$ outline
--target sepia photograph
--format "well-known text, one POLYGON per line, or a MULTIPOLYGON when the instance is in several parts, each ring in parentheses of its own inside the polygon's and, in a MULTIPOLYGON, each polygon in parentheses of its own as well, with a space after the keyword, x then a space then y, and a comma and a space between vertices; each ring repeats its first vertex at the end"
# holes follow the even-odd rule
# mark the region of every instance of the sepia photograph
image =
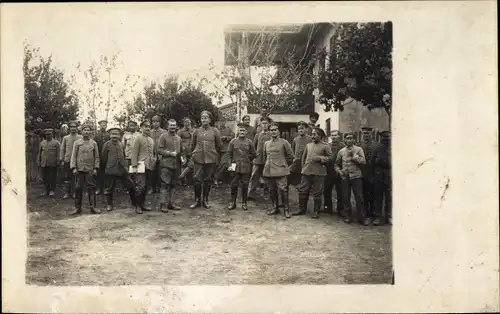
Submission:
POLYGON ((182 313, 222 313, 493 312, 500 310, 498 176, 498 102, 495 5, 486 1, 368 1, 236 3, 88 3, 1 4, 1 18, 2 240, 2 308, 3 312, 41 313, 182 313))
MULTIPOLYGON (((24 51, 26 158, 29 226, 26 277, 27 283, 41 285, 244 284, 393 284, 391 232, 392 195, 390 138, 392 78, 392 22, 388 22, 344 23, 224 25, 221 32, 196 35, 206 37, 204 42, 175 46, 165 53, 157 53, 154 42, 136 40, 125 45, 115 38, 101 37, 102 43, 88 44, 74 56, 47 41, 40 43, 26 41, 24 51), (191 55, 199 55, 197 64, 190 64, 191 55)), ((88 30, 78 37, 89 41, 94 34, 88 30)), ((181 40, 195 41, 194 34, 184 33, 181 40)))

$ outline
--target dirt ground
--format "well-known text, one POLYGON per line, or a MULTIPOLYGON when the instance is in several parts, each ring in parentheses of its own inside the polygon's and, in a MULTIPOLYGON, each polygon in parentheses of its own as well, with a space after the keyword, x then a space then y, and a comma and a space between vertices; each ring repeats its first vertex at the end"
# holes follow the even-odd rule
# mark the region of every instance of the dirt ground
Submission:
MULTIPOLYGON (((26 273, 27 284, 42 285, 150 285, 169 284, 178 285, 201 284, 385 284, 391 283, 392 265, 391 226, 367 227, 356 224, 347 225, 336 216, 322 215, 318 221, 305 216, 286 219, 282 216, 269 216, 265 214, 269 202, 262 199, 257 203, 250 202, 247 213, 238 208, 225 217, 223 207, 228 206, 229 192, 228 187, 215 189, 212 193, 212 208, 192 210, 186 207, 194 201, 192 189, 178 190, 178 204, 184 207, 183 211, 164 213, 155 211, 139 215, 134 213, 124 192, 116 193, 116 211, 99 215, 90 215, 84 195, 84 215, 72 217, 67 215, 73 206, 73 200, 61 200, 62 192, 58 191, 55 198, 37 196, 42 192, 40 184, 29 186, 28 201, 29 233, 28 237, 29 245, 26 273)), ((290 200, 296 199, 296 195, 291 191, 290 200)), ((153 203, 156 196, 147 196, 153 203)), ((105 209, 102 200, 99 208, 105 209)), ((292 208, 296 208, 296 203, 292 201, 292 208)))

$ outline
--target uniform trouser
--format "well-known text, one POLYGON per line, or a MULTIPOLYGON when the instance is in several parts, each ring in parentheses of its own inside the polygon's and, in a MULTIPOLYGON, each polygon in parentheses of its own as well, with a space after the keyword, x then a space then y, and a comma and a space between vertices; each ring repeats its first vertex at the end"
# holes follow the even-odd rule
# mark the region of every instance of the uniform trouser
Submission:
POLYGON ((79 208, 81 207, 82 202, 83 188, 86 187, 89 189, 89 196, 91 195, 92 191, 96 186, 96 181, 94 175, 90 172, 83 172, 79 171, 76 175, 75 198, 75 206, 79 208))
POLYGON ((221 152, 221 156, 220 161, 217 167, 217 169, 214 176, 215 180, 222 180, 225 173, 226 173, 231 161, 227 152, 221 152))
POLYGON ((180 174, 180 169, 169 168, 165 167, 160 167, 160 174, 161 184, 159 204, 166 204, 171 205, 173 200, 175 188, 179 174, 180 174))
POLYGON ((145 173, 135 173, 135 189, 137 200, 137 205, 141 205, 140 206, 144 205, 146 193, 147 193, 149 179, 151 175, 151 170, 147 169, 146 168, 145 173))
POLYGON ((97 189, 102 190, 104 189, 104 177, 105 173, 104 169, 104 165, 101 165, 99 169, 97 170, 96 181, 95 180, 97 189))
POLYGON ((55 191, 57 180, 57 167, 43 167, 42 170, 42 174, 43 182, 45 189, 46 193, 53 192, 55 191))
MULTIPOLYGON (((255 190, 262 176, 264 165, 258 164, 254 164, 252 168, 252 172, 250 178, 249 184, 248 195, 252 195, 252 194, 255 190)), ((268 185, 266 180, 266 185, 268 185)))
POLYGON ((311 175, 302 175, 301 182, 298 187, 299 195, 306 197, 312 196, 315 201, 320 201, 323 196, 324 184, 324 180, 325 176, 311 175))
POLYGON ((133 196, 135 193, 135 188, 134 183, 128 174, 120 175, 122 176, 115 175, 105 174, 104 181, 104 193, 107 197, 108 205, 113 205, 113 195, 116 184, 116 181, 121 181, 123 185, 126 189, 130 195, 132 204, 135 205, 135 200, 133 196))
POLYGON ((392 188, 390 183, 380 182, 375 182, 374 187, 374 214, 376 218, 381 218, 383 215, 383 206, 385 202, 385 218, 392 218, 392 188))
MULTIPOLYGON (((195 194, 197 194, 196 190, 197 191, 201 191, 203 184, 203 195, 205 199, 207 199, 213 180, 213 175, 216 167, 216 163, 205 163, 203 164, 194 162, 193 172, 195 181, 195 194)), ((199 197, 199 195, 195 195, 195 197, 199 197)))
POLYGON ((154 166, 150 173, 149 180, 149 188, 151 188, 155 192, 159 190, 161 185, 161 180, 160 176, 161 168, 159 164, 159 161, 157 161, 154 165, 154 166))
POLYGON ((280 194, 284 194, 288 193, 288 180, 287 176, 282 176, 280 177, 263 177, 264 181, 268 187, 270 192, 271 196, 275 199, 276 203, 275 205, 279 205, 279 199, 278 195, 280 194))
POLYGON ((343 212, 344 205, 342 187, 342 179, 338 175, 334 174, 328 174, 324 179, 324 190, 323 194, 324 200, 324 205, 327 211, 333 211, 332 192, 335 188, 337 201, 336 206, 337 212, 339 213, 343 212))
POLYGON ((240 173, 234 172, 233 175, 231 182, 231 187, 235 194, 234 196, 236 199, 237 190, 238 192, 238 187, 242 187, 241 188, 242 201, 245 203, 247 199, 248 187, 249 182, 250 178, 250 174, 248 173, 240 173))
POLYGON ((374 211, 374 182, 371 178, 367 177, 363 177, 363 197, 365 208, 366 217, 373 217, 374 211))
POLYGON ((66 193, 70 195, 73 193, 75 185, 75 176, 72 171, 70 167, 70 163, 69 162, 65 162, 64 165, 65 180, 66 188, 66 193))
POLYGON ((342 185, 344 205, 345 213, 348 218, 352 218, 351 192, 351 189, 354 194, 356 204, 356 208, 358 219, 362 219, 366 217, 364 212, 365 208, 364 206, 363 191, 363 178, 357 178, 355 179, 342 179, 342 185))

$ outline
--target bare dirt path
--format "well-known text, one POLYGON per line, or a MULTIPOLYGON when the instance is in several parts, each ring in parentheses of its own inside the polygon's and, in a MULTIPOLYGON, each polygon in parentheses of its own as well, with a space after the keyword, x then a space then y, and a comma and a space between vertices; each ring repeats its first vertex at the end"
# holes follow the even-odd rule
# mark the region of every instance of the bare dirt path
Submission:
MULTIPOLYGON (((26 276, 28 284, 45 285, 106 285, 207 284, 386 284, 391 282, 392 263, 391 230, 389 226, 375 227, 364 227, 357 224, 346 225, 337 217, 323 214, 318 221, 305 216, 286 219, 282 216, 269 216, 265 214, 266 201, 250 204, 248 213, 238 208, 225 218, 223 208, 228 205, 229 193, 227 188, 216 189, 212 194, 212 209, 185 210, 165 214, 155 211, 137 216, 129 205, 124 193, 117 193, 116 211, 99 215, 90 215, 85 207, 83 216, 70 217, 66 214, 72 209, 72 200, 62 201, 60 197, 52 199, 38 197, 41 191, 37 186, 31 186, 28 199, 29 235, 29 246, 26 276)), ((194 200, 191 189, 179 190, 179 204, 186 208, 194 200)), ((291 199, 297 198, 291 192, 291 199)))

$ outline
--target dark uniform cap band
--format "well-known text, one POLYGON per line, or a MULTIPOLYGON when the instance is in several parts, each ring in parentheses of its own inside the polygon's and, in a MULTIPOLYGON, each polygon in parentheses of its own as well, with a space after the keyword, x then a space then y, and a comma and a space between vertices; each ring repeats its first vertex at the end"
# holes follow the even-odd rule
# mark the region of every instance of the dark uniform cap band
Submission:
POLYGON ((150 121, 149 120, 145 120, 141 122, 140 127, 142 127, 146 124, 150 124, 150 121))
POLYGON ((49 128, 48 128, 43 131, 47 134, 49 134, 53 133, 53 129, 49 128))
POLYGON ((113 130, 119 130, 117 131, 121 132, 121 129, 118 127, 112 127, 113 128, 109 128, 107 131, 107 132, 111 132, 113 130))
POLYGON ((108 123, 107 122, 106 120, 100 120, 99 122, 98 120, 98 124, 104 123, 108 123))
POLYGON ((362 127, 361 130, 364 131, 371 131, 374 129, 370 127, 362 127))
POLYGON ((77 127, 78 126, 77 122, 73 121, 72 121, 68 123, 68 127, 74 126, 77 127))

